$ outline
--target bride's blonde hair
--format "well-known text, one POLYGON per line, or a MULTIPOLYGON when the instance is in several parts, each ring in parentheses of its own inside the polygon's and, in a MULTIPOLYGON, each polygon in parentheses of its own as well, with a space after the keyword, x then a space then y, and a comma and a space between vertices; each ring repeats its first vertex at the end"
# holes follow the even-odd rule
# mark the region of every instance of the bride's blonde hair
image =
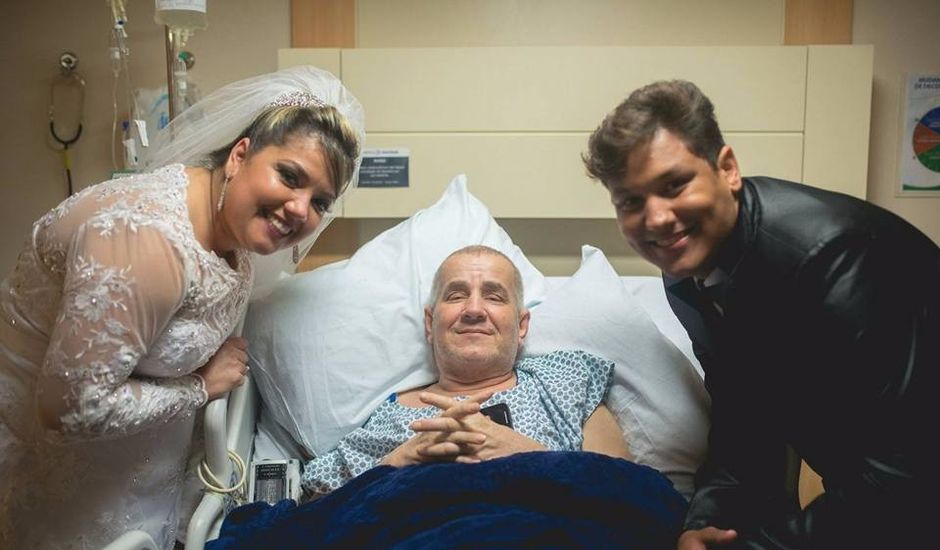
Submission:
POLYGON ((316 138, 327 160, 329 173, 337 194, 342 194, 352 178, 356 168, 356 161, 360 152, 360 145, 357 133, 343 115, 334 106, 312 103, 305 105, 272 106, 263 111, 230 143, 209 153, 202 164, 211 170, 224 165, 233 147, 243 138, 249 138, 249 156, 268 146, 282 146, 296 138, 316 138))

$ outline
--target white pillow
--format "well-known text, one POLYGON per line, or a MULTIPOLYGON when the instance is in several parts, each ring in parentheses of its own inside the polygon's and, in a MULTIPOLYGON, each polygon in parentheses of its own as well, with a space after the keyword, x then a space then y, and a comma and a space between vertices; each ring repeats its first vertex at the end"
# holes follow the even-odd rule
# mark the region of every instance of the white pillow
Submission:
POLYGON ((657 327, 645 309, 626 288, 601 251, 589 246, 583 246, 581 267, 571 278, 551 290, 541 304, 531 309, 530 327, 524 350, 524 355, 538 355, 565 348, 579 349, 607 358, 615 363, 613 384, 606 401, 611 411, 617 418, 636 462, 656 468, 670 478, 678 491, 689 498, 693 490, 693 475, 705 456, 709 423, 709 399, 701 377, 690 361, 657 327))
POLYGON ((271 292, 250 303, 243 334, 248 340, 252 374, 259 387, 266 412, 311 454, 322 454, 335 447, 340 438, 360 425, 390 393, 431 383, 437 378, 424 337, 423 310, 437 266, 454 250, 470 244, 485 244, 506 254, 521 271, 528 308, 538 303, 545 294, 544 278, 492 218, 487 208, 467 191, 466 176, 455 177, 437 203, 369 241, 348 260, 277 282, 271 292))

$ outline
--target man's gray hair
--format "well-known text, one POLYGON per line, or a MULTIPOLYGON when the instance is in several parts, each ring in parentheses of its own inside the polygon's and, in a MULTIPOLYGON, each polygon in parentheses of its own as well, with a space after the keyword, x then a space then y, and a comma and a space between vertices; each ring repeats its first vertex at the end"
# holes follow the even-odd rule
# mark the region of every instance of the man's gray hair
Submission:
POLYGON ((427 307, 433 309, 439 299, 443 284, 442 277, 442 267, 447 261, 456 256, 463 255, 489 255, 501 257, 506 260, 512 268, 513 276, 512 292, 519 311, 524 310, 524 289, 521 274, 517 267, 511 259, 503 253, 491 247, 483 245, 469 245, 455 251, 448 255, 435 272, 427 307))

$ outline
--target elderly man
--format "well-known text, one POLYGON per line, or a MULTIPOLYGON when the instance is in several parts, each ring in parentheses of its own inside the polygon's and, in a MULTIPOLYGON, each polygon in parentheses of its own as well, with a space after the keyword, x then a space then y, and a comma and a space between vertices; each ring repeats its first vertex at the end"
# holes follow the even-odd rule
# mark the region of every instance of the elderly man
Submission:
POLYGON ((586 168, 608 189, 623 235, 635 250, 662 270, 669 302, 693 341, 713 403, 708 459, 699 472, 679 548, 910 548, 933 546, 926 538, 930 505, 938 489, 931 431, 923 428, 937 418, 935 403, 940 365, 940 251, 934 242, 895 214, 855 198, 769 177, 742 178, 733 149, 724 143, 710 100, 690 81, 658 82, 635 91, 604 120, 590 139, 586 168), (823 476, 826 492, 802 511, 784 490, 788 445, 823 476))
POLYGON ((470 246, 454 252, 442 263, 434 277, 430 304, 425 311, 425 331, 440 379, 434 384, 393 395, 374 412, 363 426, 346 436, 335 450, 307 462, 302 481, 307 496, 324 495, 379 463, 398 466, 444 461, 475 462, 527 451, 548 450, 588 450, 628 459, 627 445, 612 415, 601 402, 609 386, 613 364, 579 351, 567 351, 516 361, 528 328, 529 313, 524 307, 520 272, 504 254, 484 246, 470 246))

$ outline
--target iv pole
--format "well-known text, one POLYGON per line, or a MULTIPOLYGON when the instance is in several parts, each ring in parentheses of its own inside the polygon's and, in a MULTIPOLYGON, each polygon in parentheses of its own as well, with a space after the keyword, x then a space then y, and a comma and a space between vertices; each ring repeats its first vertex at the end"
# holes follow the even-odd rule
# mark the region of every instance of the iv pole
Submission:
POLYGON ((169 110, 169 119, 172 120, 178 115, 178 108, 176 98, 176 82, 173 66, 178 52, 177 35, 171 31, 169 26, 164 26, 165 34, 166 60, 168 102, 169 110))
POLYGON ((206 0, 156 0, 155 21, 163 24, 165 40, 169 120, 176 118, 186 107, 186 96, 188 89, 186 73, 193 63, 192 55, 181 56, 185 53, 182 49, 194 30, 206 28, 205 14, 206 8, 206 0))
MULTIPOLYGON (((226 427, 228 404, 231 399, 243 400, 250 399, 250 393, 246 393, 247 390, 241 390, 211 402, 207 405, 205 413, 206 439, 206 450, 205 467, 218 478, 228 480, 233 472, 232 463, 229 459, 228 445, 226 441, 226 427)), ((176 103, 176 80, 173 66, 179 54, 179 35, 170 31, 170 26, 165 26, 165 41, 166 49, 169 116, 171 121, 177 116, 179 107, 176 103)), ((201 522, 192 522, 187 533, 187 542, 205 539, 208 527, 201 522)), ((220 506, 220 500, 203 498, 196 513, 201 516, 208 515, 203 510, 205 501, 209 501, 208 507, 220 506)), ((235 334, 241 334, 241 324, 238 325, 235 334)), ((219 509, 208 514, 214 515, 219 509)), ((242 476, 246 473, 243 467, 242 476)))

